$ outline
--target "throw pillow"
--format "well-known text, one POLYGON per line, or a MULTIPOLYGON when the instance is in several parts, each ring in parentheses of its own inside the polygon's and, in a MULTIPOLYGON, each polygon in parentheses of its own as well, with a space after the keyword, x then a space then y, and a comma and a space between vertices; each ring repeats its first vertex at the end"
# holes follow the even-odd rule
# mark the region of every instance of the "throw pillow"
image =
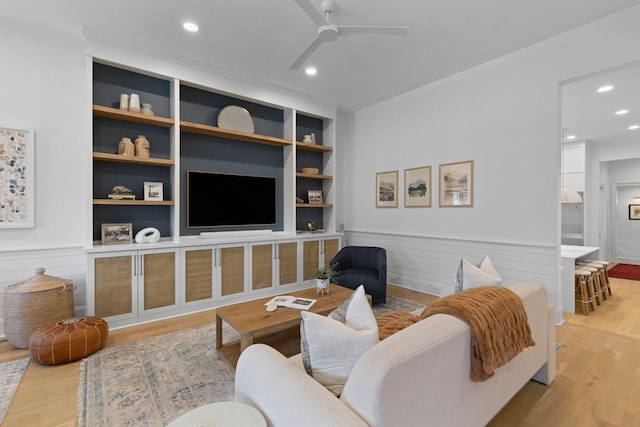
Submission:
POLYGON ((305 311, 301 311, 301 351, 303 364, 307 373, 337 396, 339 396, 353 367, 362 354, 379 341, 377 323, 370 305, 366 298, 363 286, 359 286, 346 302, 328 317, 305 311))
POLYGON ((494 267, 489 256, 485 256, 479 265, 475 265, 464 259, 461 260, 457 271, 454 289, 455 294, 463 290, 483 286, 500 286, 503 281, 494 267))

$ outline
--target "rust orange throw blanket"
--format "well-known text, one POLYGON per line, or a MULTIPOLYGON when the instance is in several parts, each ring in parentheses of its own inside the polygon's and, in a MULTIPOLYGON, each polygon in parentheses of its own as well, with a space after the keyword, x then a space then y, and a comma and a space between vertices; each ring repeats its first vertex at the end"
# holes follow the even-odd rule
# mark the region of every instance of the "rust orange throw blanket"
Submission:
POLYGON ((439 313, 452 315, 468 323, 471 331, 471 379, 476 382, 485 381, 493 376, 495 369, 505 364, 527 347, 535 345, 528 322, 527 315, 521 299, 512 291, 506 288, 491 286, 473 288, 440 299, 428 306, 421 316, 423 318, 439 313))

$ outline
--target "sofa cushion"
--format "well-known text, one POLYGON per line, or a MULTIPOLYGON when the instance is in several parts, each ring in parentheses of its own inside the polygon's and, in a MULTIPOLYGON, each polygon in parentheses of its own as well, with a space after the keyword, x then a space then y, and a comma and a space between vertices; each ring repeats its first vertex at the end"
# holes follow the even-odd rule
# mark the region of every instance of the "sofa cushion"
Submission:
POLYGON ((344 385, 355 363, 364 352, 379 341, 377 322, 365 295, 363 286, 359 286, 349 299, 327 317, 305 311, 301 312, 301 352, 303 362, 306 372, 337 396, 341 394, 344 385))
POLYGON ((454 288, 454 292, 459 292, 463 290, 484 286, 500 286, 503 281, 494 267, 489 256, 485 256, 481 263, 476 266, 465 259, 461 260, 457 271, 454 288))

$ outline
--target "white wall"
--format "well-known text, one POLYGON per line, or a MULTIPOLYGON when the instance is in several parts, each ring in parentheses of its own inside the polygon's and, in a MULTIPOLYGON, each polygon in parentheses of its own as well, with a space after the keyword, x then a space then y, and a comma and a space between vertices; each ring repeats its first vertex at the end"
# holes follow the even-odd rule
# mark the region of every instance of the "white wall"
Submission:
POLYGON ((386 101, 349 116, 349 148, 344 150, 341 175, 346 183, 344 222, 347 230, 362 231, 383 230, 388 233, 423 235, 438 237, 525 244, 555 249, 557 256, 555 282, 559 282, 560 188, 559 83, 571 78, 640 59, 640 7, 635 7, 528 48, 386 101), (432 164, 434 185, 437 186, 438 164, 472 159, 475 163, 474 208, 437 208, 437 191, 434 192, 434 207, 425 209, 375 209, 375 172, 399 169, 401 177, 404 168, 432 164))
POLYGON ((9 22, 3 22, 0 26, 0 50, 3 56, 3 65, 0 69, 1 94, 0 111, 0 125, 31 128, 35 130, 36 160, 35 182, 36 206, 35 227, 30 229, 0 229, 0 251, 28 248, 81 247, 84 242, 87 207, 83 196, 87 193, 90 147, 85 136, 90 134, 90 113, 86 107, 86 74, 84 66, 83 45, 80 38, 51 34, 9 22))

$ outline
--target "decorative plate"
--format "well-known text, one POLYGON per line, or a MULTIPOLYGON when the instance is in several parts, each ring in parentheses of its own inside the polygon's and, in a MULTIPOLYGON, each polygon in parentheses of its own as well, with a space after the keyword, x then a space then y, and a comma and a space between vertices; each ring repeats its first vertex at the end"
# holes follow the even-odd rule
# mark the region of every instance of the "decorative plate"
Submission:
POLYGON ((233 130, 251 133, 254 133, 255 129, 253 120, 250 114, 245 108, 234 105, 230 105, 222 108, 218 115, 218 127, 233 130))

